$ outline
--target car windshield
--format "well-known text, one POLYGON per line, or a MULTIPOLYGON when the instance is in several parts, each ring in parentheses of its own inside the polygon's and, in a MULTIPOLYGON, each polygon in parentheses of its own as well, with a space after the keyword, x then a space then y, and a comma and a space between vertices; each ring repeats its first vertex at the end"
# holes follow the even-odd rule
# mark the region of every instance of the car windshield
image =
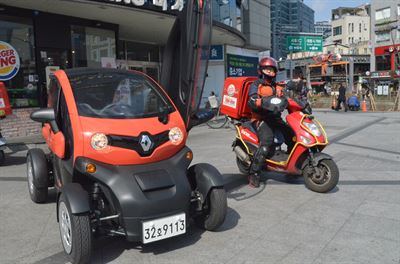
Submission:
POLYGON ((144 75, 134 72, 115 71, 109 72, 100 71, 98 72, 87 72, 70 76, 69 77, 79 115, 90 117, 120 119, 154 117, 166 112, 170 113, 174 109, 168 99, 164 96, 155 83, 144 75))

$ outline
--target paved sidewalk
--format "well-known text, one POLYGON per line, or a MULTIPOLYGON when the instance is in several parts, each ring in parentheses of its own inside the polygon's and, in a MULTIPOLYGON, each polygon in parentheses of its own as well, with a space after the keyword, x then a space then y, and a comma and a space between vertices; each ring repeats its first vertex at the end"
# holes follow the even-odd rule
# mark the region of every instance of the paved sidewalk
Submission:
MULTIPOLYGON (((340 181, 336 189, 327 194, 319 194, 306 189, 302 178, 292 178, 269 172, 263 174, 263 184, 258 190, 247 187, 246 178, 238 173, 231 146, 235 131, 229 128, 215 130, 202 126, 191 130, 188 144, 194 152, 194 163, 209 162, 218 168, 225 178, 228 191, 228 217, 218 232, 205 232, 191 225, 186 235, 144 246, 117 238, 105 238, 95 242, 93 263, 288 263, 336 263, 340 264, 367 263, 375 264, 400 263, 400 192, 400 118, 399 113, 376 113, 315 111, 315 115, 325 127, 331 142, 325 152, 333 156, 340 170, 340 181)), ((39 205, 31 202, 27 190, 25 161, 26 149, 35 146, 46 147, 42 144, 15 145, 14 151, 7 154, 7 166, 0 167, 0 263, 49 263, 67 263, 62 249, 56 218, 55 204, 51 202, 39 205)))

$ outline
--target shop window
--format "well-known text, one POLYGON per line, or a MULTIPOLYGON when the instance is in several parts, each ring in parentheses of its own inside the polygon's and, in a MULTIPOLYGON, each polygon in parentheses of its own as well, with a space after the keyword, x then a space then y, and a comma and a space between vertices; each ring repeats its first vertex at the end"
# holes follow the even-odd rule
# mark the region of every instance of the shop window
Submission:
POLYGON ((125 43, 125 45, 121 44, 119 45, 124 46, 125 46, 126 50, 125 49, 124 56, 126 56, 120 59, 125 59, 132 61, 142 61, 155 62, 159 62, 159 46, 150 44, 140 43, 128 41, 119 41, 125 43))
POLYGON ((90 27, 76 26, 71 26, 72 57, 73 67, 101 67, 101 58, 116 58, 116 51, 115 32, 111 30, 90 27))
POLYGON ((380 32, 378 33, 377 31, 376 36, 376 43, 385 41, 389 41, 390 39, 390 32, 388 31, 384 31, 386 32, 380 32))
POLYGON ((382 22, 386 19, 390 18, 390 7, 387 8, 379 10, 378 9, 375 13, 375 17, 376 23, 378 23, 382 22))
POLYGON ((342 26, 337 26, 339 27, 334 27, 333 30, 333 34, 334 36, 339 35, 343 34, 342 33, 342 26))
POLYGON ((12 78, 4 82, 9 94, 10 100, 12 107, 35 107, 39 105, 38 98, 38 83, 36 69, 34 38, 32 20, 19 17, 4 16, 0 15, 0 40, 9 44, 17 51, 20 61, 20 67, 18 73, 12 78))
POLYGON ((387 70, 391 70, 391 62, 390 60, 391 58, 389 54, 387 55, 376 56, 376 70, 379 71, 387 70))

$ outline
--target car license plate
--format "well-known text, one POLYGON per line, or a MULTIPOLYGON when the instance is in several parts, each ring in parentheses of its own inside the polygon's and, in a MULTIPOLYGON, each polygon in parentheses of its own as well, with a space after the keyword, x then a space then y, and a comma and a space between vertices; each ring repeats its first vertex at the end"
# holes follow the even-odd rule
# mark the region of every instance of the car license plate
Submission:
POLYGON ((144 244, 164 239, 186 233, 186 220, 185 213, 176 215, 148 221, 142 223, 142 231, 143 229, 142 235, 144 244))

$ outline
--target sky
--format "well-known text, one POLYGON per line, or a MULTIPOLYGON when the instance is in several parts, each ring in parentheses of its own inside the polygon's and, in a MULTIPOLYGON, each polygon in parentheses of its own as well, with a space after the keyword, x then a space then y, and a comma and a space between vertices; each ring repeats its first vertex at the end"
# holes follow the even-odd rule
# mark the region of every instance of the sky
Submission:
MULTIPOLYGON (((331 19, 331 10, 340 7, 355 7, 361 5, 361 4, 370 3, 370 0, 304 0, 304 3, 312 8, 315 12, 315 22, 322 21, 327 21, 331 19)), ((384 1, 386 0, 381 0, 384 1)))

